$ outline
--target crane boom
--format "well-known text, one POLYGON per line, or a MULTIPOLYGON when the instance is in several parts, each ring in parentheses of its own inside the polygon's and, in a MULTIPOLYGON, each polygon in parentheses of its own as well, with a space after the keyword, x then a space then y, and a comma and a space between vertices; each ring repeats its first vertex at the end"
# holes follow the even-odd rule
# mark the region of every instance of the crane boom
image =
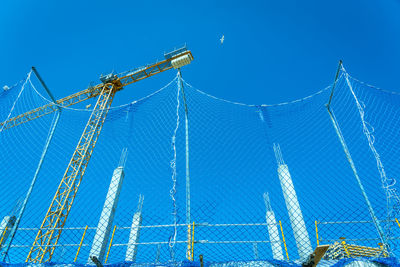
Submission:
MULTIPOLYGON (((70 100, 75 99, 73 103, 77 103, 89 98, 96 94, 98 95, 98 99, 84 130, 67 168, 45 216, 27 257, 26 262, 40 263, 50 261, 54 252, 78 190, 105 120, 110 106, 117 91, 121 90, 124 86, 154 75, 171 68, 179 68, 184 65, 189 64, 193 58, 190 51, 184 49, 178 53, 166 54, 166 60, 132 72, 120 78, 116 75, 112 74, 99 78, 104 84, 95 86, 93 91, 75 94, 70 100), (78 100, 79 96, 83 96, 82 100, 78 100)), ((53 112, 50 106, 46 113, 44 113, 40 116, 53 112)), ((68 99, 59 103, 67 103, 68 99)))
MULTIPOLYGON (((140 68, 127 74, 117 78, 121 83, 121 87, 116 90, 121 90, 123 87, 173 68, 171 62, 176 59, 186 55, 192 57, 191 51, 187 50, 183 52, 172 56, 164 60, 148 66, 140 68)), ((51 113, 57 110, 57 107, 52 103, 50 103, 45 105, 11 118, 6 121, 0 123, 0 128, 4 125, 3 130, 9 129, 51 113)), ((99 84, 58 100, 57 103, 60 107, 68 107, 98 96, 103 88, 103 84, 99 84)))

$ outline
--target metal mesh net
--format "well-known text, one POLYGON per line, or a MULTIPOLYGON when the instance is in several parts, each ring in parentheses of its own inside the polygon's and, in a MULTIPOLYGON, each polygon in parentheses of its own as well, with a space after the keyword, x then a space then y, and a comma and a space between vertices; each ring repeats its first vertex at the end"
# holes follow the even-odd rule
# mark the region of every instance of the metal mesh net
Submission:
MULTIPOLYGON (((378 89, 355 80, 343 70, 336 83, 329 114, 327 107, 332 85, 305 99, 274 105, 248 105, 226 101, 204 93, 177 77, 171 83, 147 97, 110 109, 64 227, 53 230, 62 231, 51 258, 42 261, 94 264, 90 257, 95 255, 101 263, 133 262, 137 264, 166 264, 198 261, 201 254, 208 263, 270 261, 276 260, 282 263, 300 263, 308 258, 317 246, 330 245, 323 261, 357 257, 382 258, 397 256, 400 225, 397 220, 399 211, 396 178, 399 174, 399 113, 400 95, 378 89)), ((84 104, 63 109, 35 185, 30 185, 55 121, 55 112, 0 132, 0 167, 2 184, 0 188, 1 248, 3 262, 20 263, 25 261, 39 229, 92 110, 84 104), (31 186, 32 193, 25 205, 26 193, 31 186), (17 229, 14 225, 18 217, 20 221, 17 229), (15 236, 9 234, 15 227, 15 236)), ((0 94, 0 120, 4 121, 50 102, 29 75, 27 80, 0 94)))

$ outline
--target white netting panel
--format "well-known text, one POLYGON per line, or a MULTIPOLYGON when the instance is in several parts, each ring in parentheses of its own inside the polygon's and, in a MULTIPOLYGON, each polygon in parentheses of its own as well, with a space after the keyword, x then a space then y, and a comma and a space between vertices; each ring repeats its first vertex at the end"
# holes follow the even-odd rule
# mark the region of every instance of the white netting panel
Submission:
MULTIPOLYGON (((308 98, 278 105, 248 105, 230 102, 210 96, 184 82, 189 124, 191 220, 195 225, 188 234, 186 201, 185 124, 185 111, 181 92, 175 80, 148 97, 110 109, 52 260, 56 262, 87 262, 109 187, 118 198, 113 221, 103 226, 108 232, 102 263, 125 262, 127 248, 131 245, 131 259, 138 263, 181 261, 194 253, 194 260, 202 253, 211 262, 273 259, 272 246, 280 245, 284 260, 297 260, 302 253, 298 245, 314 248, 319 244, 333 244, 338 241, 361 247, 379 248, 380 240, 365 201, 333 126, 326 107, 331 91, 329 87, 308 98), (110 186, 111 178, 125 147, 128 152, 123 181, 115 180, 115 188, 110 186), (279 236, 271 245, 269 224, 279 231, 279 236), (273 144, 280 146, 281 155, 275 156, 273 144), (264 203, 263 193, 269 194, 269 206, 264 203), (139 195, 144 195, 143 206, 138 205, 139 195)), ((389 240, 390 249, 395 253, 400 227, 394 222, 398 215, 397 188, 396 182, 399 176, 399 115, 400 96, 373 88, 357 81, 343 72, 337 83, 331 106, 373 209, 389 240)), ((19 263, 24 261, 90 115, 91 110, 71 107, 64 109, 38 179, 9 253, 9 262, 19 263)), ((55 114, 51 114, 3 131, 0 135, 0 165, 3 185, 0 189, 0 216, 15 214, 29 187, 55 114)), ((48 103, 44 93, 33 83, 27 82, 22 92, 23 83, 0 95, 0 117, 2 121, 48 103)), ((109 206, 115 201, 107 199, 109 206)))

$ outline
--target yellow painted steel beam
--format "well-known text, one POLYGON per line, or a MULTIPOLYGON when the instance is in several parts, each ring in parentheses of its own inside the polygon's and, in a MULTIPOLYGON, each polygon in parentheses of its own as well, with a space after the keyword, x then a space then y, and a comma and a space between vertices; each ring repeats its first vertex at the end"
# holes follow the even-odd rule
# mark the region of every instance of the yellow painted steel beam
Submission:
POLYGON ((87 224, 86 226, 83 233, 79 246, 77 250, 76 256, 75 256, 74 261, 75 263, 77 259, 80 251, 81 247, 82 246, 85 235, 88 228, 87 224))
MULTIPOLYGON (((165 71, 172 68, 171 61, 181 56, 188 55, 193 56, 189 50, 185 52, 170 58, 145 67, 139 69, 121 77, 117 77, 116 84, 118 82, 117 91, 121 90, 123 87, 165 71)), ((4 122, 0 122, 0 128, 4 125, 3 130, 9 129, 51 113, 57 110, 57 107, 52 103, 50 103, 45 105, 11 118, 4 122)), ((57 103, 60 107, 68 107, 98 96, 103 88, 104 84, 99 84, 58 100, 57 103)))
POLYGON ((397 218, 395 218, 395 220, 398 226, 400 227, 400 224, 397 218))
POLYGON ((105 263, 107 263, 109 255, 112 245, 114 236, 117 226, 115 225, 113 230, 110 242, 106 256, 105 263))
POLYGON ((192 242, 191 247, 191 261, 195 260, 194 259, 194 234, 195 226, 195 222, 193 222, 192 235, 192 237, 191 244, 192 242))
POLYGON ((285 238, 282 225, 281 221, 279 221, 280 228, 281 230, 282 238, 284 245, 284 247, 287 259, 289 260, 289 256, 288 252, 285 238))
POLYGON ((319 241, 318 226, 318 221, 315 221, 315 226, 316 238, 317 246, 319 246, 319 241))
MULTIPOLYGON (((0 127, 4 125, 4 129, 8 129, 30 121, 51 113, 57 110, 57 108, 52 102, 43 106, 11 118, 4 122, 0 123, 0 127)), ((103 85, 98 85, 89 88, 74 94, 61 99, 57 100, 57 104, 61 107, 68 107, 99 95, 103 85)))

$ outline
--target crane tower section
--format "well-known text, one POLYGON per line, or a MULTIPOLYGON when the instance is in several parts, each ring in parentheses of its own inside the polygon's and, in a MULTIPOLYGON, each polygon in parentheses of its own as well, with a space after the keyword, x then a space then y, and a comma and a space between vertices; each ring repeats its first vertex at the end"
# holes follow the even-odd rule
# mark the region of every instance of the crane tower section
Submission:
MULTIPOLYGON (((100 133, 110 107, 116 92, 124 88, 124 86, 149 77, 172 68, 179 68, 190 63, 193 58, 190 51, 184 47, 164 55, 166 59, 161 62, 131 71, 119 78, 118 75, 110 74, 99 78, 104 84, 95 86, 96 90, 101 89, 95 106, 85 128, 61 181, 45 216, 27 257, 26 262, 40 263, 50 261, 54 252, 59 239, 71 209, 76 195, 100 133)), ((10 119, 6 123, 13 127, 19 124, 53 112, 55 106, 47 105, 48 107, 42 107, 10 119)), ((67 105, 72 102, 77 103, 94 96, 92 94, 78 93, 56 102, 61 106, 65 103, 67 105), (76 98, 83 95, 85 99, 76 98)))
POLYGON ((30 262, 39 263, 46 259, 50 260, 57 244, 63 228, 73 203, 80 184, 91 156, 107 114, 115 94, 115 86, 106 84, 100 94, 95 107, 87 124, 58 188, 39 230, 26 260, 30 262))

